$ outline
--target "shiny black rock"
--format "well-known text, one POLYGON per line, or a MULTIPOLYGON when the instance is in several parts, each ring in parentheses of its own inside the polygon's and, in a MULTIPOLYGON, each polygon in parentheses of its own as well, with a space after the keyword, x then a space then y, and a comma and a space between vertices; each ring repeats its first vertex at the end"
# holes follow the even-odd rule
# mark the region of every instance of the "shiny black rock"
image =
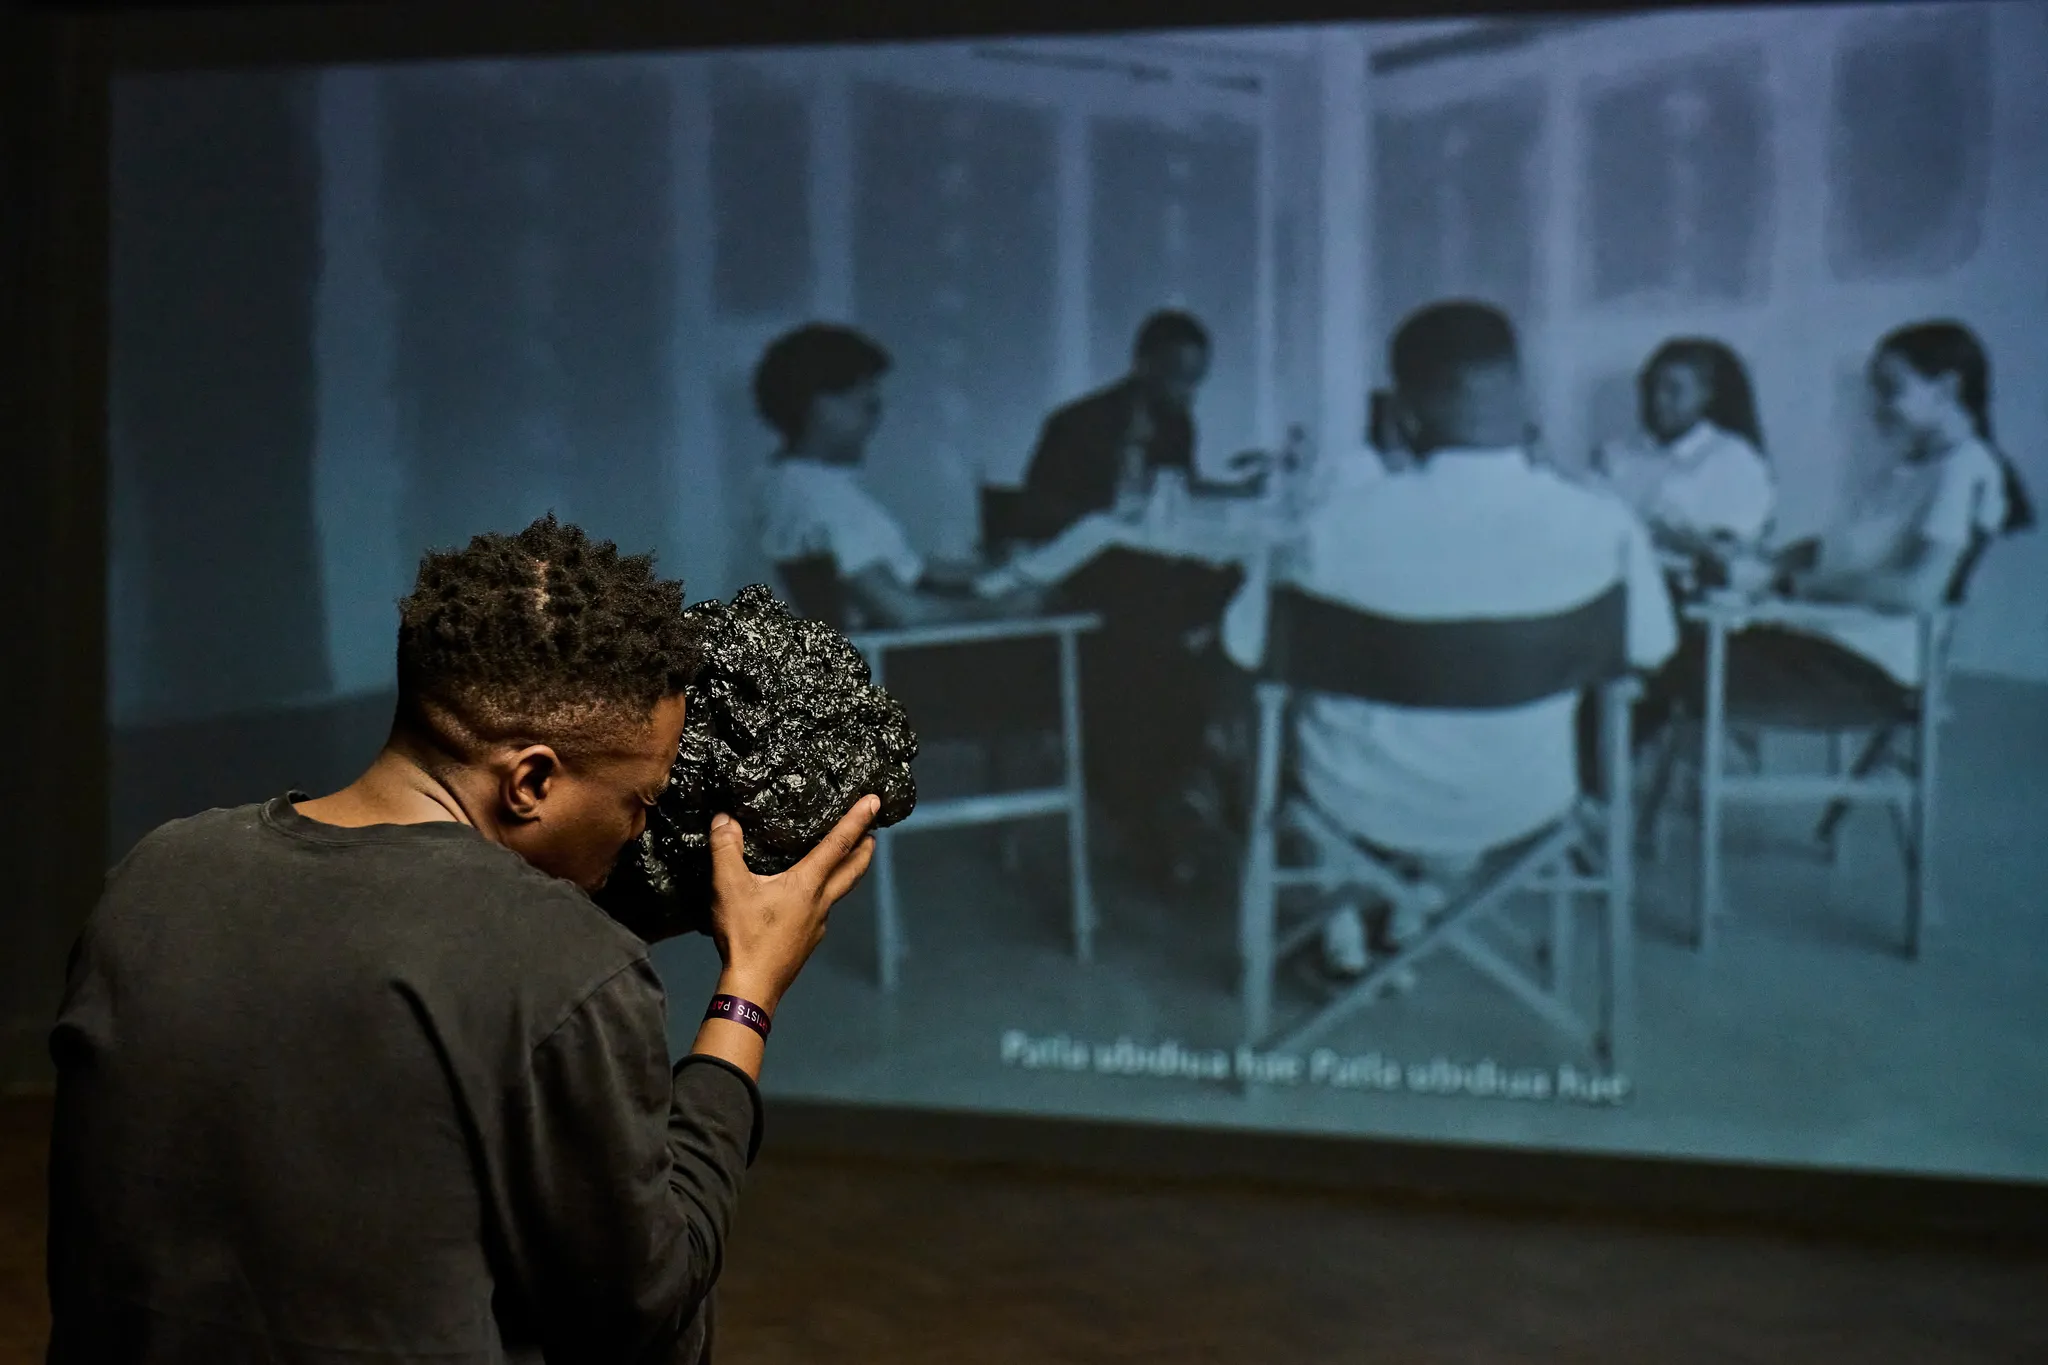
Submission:
POLYGON ((880 826, 905 820, 916 804, 911 766, 918 744, 901 705, 872 681, 867 663, 843 635, 822 622, 792 616, 764 585, 743 588, 729 604, 709 599, 687 609, 705 625, 704 666, 687 691, 686 724, 668 788, 650 814, 645 834, 625 848, 597 902, 648 942, 708 928, 710 899, 709 824, 712 815, 725 811, 741 823, 747 864, 758 874, 776 874, 800 861, 863 794, 881 797, 880 826))

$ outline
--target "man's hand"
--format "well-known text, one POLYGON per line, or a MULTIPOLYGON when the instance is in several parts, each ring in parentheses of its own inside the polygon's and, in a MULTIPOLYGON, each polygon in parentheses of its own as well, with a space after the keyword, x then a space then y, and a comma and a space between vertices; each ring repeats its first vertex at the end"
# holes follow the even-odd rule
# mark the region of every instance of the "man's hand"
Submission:
POLYGON ((710 835, 713 892, 712 935, 725 965, 724 982, 737 989, 728 990, 772 1012, 823 937, 831 908, 858 883, 871 861, 874 842, 869 832, 880 806, 873 795, 863 797, 801 862, 779 874, 761 877, 748 868, 743 857, 743 833, 737 822, 722 814, 713 819, 710 835))
MULTIPOLYGON (((740 997, 773 1015, 782 997, 822 939, 832 907, 858 883, 873 857, 874 842, 870 830, 881 806, 878 797, 864 796, 802 861, 782 873, 766 877, 753 873, 743 859, 743 834, 737 822, 722 814, 714 818, 710 832, 713 890, 711 934, 724 964, 716 993, 740 997)), ((701 1024, 692 1052, 717 1057, 758 1078, 763 1055, 763 1039, 743 1024, 716 1017, 701 1024)))

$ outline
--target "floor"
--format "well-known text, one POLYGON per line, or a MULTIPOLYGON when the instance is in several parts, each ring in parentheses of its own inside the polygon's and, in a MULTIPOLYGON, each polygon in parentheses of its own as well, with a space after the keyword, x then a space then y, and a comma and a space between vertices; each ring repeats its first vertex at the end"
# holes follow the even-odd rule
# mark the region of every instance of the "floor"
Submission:
MULTIPOLYGON (((1247 1365, 1398 1361, 1406 1365, 1770 1364, 1803 1365, 2019 1365, 2048 1359, 2048 1262, 1946 1247, 1883 1246, 1591 1223, 1522 1221, 1231 1186, 1137 1186, 1021 1172, 778 1157, 771 1147, 754 1172, 723 1281, 721 1359, 760 1365, 917 1365, 973 1361, 980 1365, 1247 1365)), ((47 1101, 0 1100, 0 1365, 39 1363, 48 1325, 40 1270, 47 1101)))

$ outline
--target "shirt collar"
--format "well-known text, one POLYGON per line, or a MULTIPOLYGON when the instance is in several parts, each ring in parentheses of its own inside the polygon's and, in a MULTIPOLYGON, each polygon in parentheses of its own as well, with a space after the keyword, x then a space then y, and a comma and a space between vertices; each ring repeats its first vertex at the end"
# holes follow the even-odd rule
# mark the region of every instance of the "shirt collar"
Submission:
POLYGON ((1463 447, 1441 447, 1426 457, 1421 466, 1423 472, 1453 477, 1488 477, 1508 470, 1523 471, 1531 468, 1525 448, 1518 446, 1491 448, 1463 447))
POLYGON ((859 464, 844 464, 825 461, 809 457, 784 454, 776 459, 776 467, 794 473, 801 477, 851 479, 856 476, 860 468, 859 464))

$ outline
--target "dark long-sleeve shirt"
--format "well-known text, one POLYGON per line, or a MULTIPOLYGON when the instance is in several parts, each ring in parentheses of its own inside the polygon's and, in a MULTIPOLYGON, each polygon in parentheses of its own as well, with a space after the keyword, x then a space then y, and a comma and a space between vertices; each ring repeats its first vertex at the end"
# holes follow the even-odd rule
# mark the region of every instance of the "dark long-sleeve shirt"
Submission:
POLYGON ((1147 471, 1171 468, 1185 471, 1192 482, 1195 435, 1192 420, 1184 410, 1148 399, 1137 382, 1128 379, 1079 399, 1055 411, 1044 423, 1026 475, 1024 507, 1031 537, 1050 539, 1086 514, 1109 510, 1115 502, 1122 450, 1130 432, 1138 404, 1151 401, 1150 432, 1143 458, 1147 471))
POLYGON ((270 1362, 700 1362, 709 1356, 709 1305, 742 1177, 761 1139, 761 1101, 750 1078, 720 1061, 695 1055, 669 1067, 663 991, 642 944, 576 890, 455 822, 345 829, 308 821, 282 800, 179 820, 149 835, 116 870, 77 945, 51 1048, 59 1070, 51 1169, 51 1363, 270 1362))

